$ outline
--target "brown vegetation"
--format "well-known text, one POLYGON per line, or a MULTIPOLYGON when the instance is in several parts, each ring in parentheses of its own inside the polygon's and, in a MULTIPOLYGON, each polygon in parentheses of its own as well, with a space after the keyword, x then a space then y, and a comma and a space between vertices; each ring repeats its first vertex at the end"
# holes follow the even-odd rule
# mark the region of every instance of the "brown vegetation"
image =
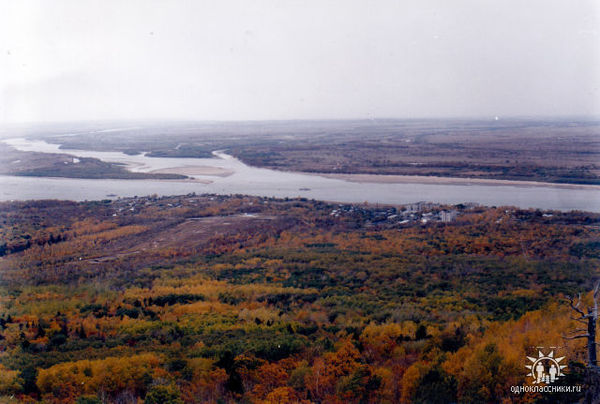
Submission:
MULTIPOLYGON (((143 401, 150 403, 429 403, 574 402, 584 394, 512 394, 509 387, 529 383, 524 365, 539 344, 557 347, 568 360, 568 375, 559 383, 587 387, 584 369, 586 349, 583 339, 565 340, 562 336, 577 328, 561 298, 591 289, 593 278, 599 276, 599 215, 580 212, 561 213, 514 209, 427 205, 418 213, 432 217, 440 210, 454 209, 459 213, 452 223, 395 220, 403 207, 340 205, 298 199, 286 200, 241 196, 189 195, 173 197, 148 197, 92 202, 29 201, 0 204, 0 229, 3 242, 0 267, 0 395, 14 396, 23 402, 40 400, 50 403, 115 403, 143 401)), ((591 296, 583 293, 582 304, 589 304, 591 296)))

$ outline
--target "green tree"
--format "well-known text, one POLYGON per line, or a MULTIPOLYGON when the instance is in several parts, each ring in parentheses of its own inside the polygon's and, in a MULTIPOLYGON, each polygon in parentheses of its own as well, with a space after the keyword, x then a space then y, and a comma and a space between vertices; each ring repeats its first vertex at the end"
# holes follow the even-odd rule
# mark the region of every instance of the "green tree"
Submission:
POLYGON ((156 385, 151 388, 146 395, 144 403, 147 404, 184 404, 183 400, 180 398, 180 394, 176 387, 172 385, 156 385))

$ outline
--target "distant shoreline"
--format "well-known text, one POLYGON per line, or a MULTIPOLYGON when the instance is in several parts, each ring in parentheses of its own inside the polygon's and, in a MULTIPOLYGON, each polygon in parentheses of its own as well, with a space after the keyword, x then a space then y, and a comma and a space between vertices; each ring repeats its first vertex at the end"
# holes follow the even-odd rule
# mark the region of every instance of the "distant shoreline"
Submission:
POLYGON ((569 189, 587 189, 600 190, 600 185, 556 183, 516 180, 503 180, 479 178, 446 177, 434 176, 395 175, 379 174, 346 174, 324 173, 315 173, 313 174, 327 178, 359 183, 400 184, 424 184, 447 185, 481 185, 504 186, 531 187, 545 187, 569 189))
MULTIPOLYGON (((310 172, 299 170, 276 170, 270 170, 364 184, 406 184, 476 186, 507 186, 527 188, 543 188, 577 190, 589 190, 596 191, 600 190, 600 185, 592 184, 564 183, 545 182, 529 180, 520 180, 439 176, 388 174, 342 173, 310 172)), ((181 161, 182 165, 176 165, 177 158, 169 158, 172 165, 165 167, 155 167, 150 170, 139 170, 140 166, 153 166, 148 162, 160 161, 161 157, 149 157, 147 162, 139 161, 140 157, 134 157, 124 154, 116 161, 104 156, 105 152, 79 150, 67 151, 80 158, 79 153, 84 153, 86 162, 95 159, 104 164, 112 164, 116 166, 120 166, 132 175, 143 174, 150 176, 171 175, 178 175, 185 178, 130 178, 145 180, 170 180, 202 183, 209 184, 215 182, 207 178, 194 178, 194 176, 212 177, 215 179, 228 177, 236 173, 239 167, 220 167, 207 164, 203 160, 202 164, 189 164, 188 158, 181 161)), ((22 144, 14 144, 14 138, 0 141, 24 153, 53 153, 43 149, 39 149, 39 144, 32 150, 28 148, 24 149, 22 144)), ((90 178, 79 175, 56 175, 56 170, 47 172, 52 175, 34 175, 34 173, 5 173, 5 175, 66 178, 90 178)), ((265 169, 269 168, 257 166, 244 162, 237 157, 213 150, 212 154, 222 160, 234 160, 249 167, 265 169)), ((116 179, 104 173, 89 179, 116 179)), ((60 169, 71 168, 74 166, 64 166, 60 164, 60 169)), ((81 169, 81 162, 76 166, 81 169)), ((48 143, 42 140, 37 143, 48 143)))

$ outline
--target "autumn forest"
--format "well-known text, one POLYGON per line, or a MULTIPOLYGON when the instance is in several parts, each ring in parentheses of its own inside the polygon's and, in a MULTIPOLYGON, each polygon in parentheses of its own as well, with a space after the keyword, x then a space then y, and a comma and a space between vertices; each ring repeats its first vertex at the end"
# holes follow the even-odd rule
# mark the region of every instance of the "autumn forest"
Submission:
POLYGON ((600 215, 591 213, 524 210, 511 207, 447 206, 428 204, 416 206, 342 205, 310 200, 192 194, 168 197, 152 196, 90 202, 46 201, 6 202, 0 205, 0 401, 34 403, 436 403, 575 402, 585 393, 512 393, 511 386, 527 384, 527 359, 539 345, 559 347, 568 369, 557 384, 585 386, 586 340, 564 338, 579 328, 566 297, 581 293, 584 304, 590 303, 594 279, 600 274, 600 215))

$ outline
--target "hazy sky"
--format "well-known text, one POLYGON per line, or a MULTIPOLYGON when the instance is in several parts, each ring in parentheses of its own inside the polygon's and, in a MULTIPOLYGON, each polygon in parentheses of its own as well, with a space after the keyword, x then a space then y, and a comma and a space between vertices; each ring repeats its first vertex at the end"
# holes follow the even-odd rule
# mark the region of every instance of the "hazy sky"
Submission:
POLYGON ((542 115, 581 115, 600 114, 600 3, 595 0, 518 0, 284 1, 223 0, 205 1, 86 1, 52 1, 0 0, 0 122, 101 119, 176 118, 213 120, 333 118, 542 115))

